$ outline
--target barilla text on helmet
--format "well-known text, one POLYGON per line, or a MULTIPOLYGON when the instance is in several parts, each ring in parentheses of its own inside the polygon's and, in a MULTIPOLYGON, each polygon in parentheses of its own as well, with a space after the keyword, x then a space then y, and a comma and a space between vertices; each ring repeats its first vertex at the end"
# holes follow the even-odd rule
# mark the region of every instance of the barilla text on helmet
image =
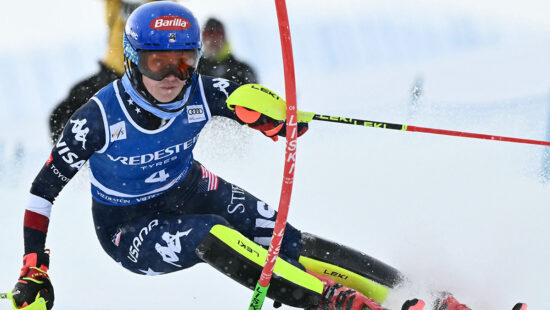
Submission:
POLYGON ((191 24, 186 18, 179 16, 169 15, 158 17, 150 21, 150 28, 161 31, 186 30, 190 28, 191 24))

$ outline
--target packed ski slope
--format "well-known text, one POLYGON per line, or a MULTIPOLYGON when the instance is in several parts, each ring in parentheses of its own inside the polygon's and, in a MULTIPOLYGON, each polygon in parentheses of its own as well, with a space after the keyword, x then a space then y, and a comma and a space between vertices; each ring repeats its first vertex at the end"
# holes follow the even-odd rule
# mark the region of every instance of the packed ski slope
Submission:
MULTIPOLYGON (((301 229, 360 249, 398 268, 410 277, 411 283, 390 296, 389 305, 398 308, 404 299, 419 296, 429 299, 430 289, 448 290, 476 310, 508 309, 517 301, 527 302, 532 309, 550 309, 550 242, 550 187, 539 179, 543 147, 393 131, 313 122, 308 133, 299 140, 296 178, 289 221, 301 229)), ((333 1, 303 0, 288 4, 295 53, 299 108, 305 111, 414 125, 534 139, 546 139, 550 102, 550 24, 543 15, 549 8, 545 1, 523 1, 521 8, 499 1, 399 1, 350 0, 335 6, 333 1), (413 107, 409 92, 416 79, 423 80, 423 94, 413 107)), ((0 13, 0 25, 5 30, 0 55, 0 194, 3 203, 0 224, 2 239, 0 262, 0 290, 10 290, 19 273, 22 251, 22 218, 30 184, 49 154, 46 115, 75 81, 93 72, 104 53, 106 29, 102 1, 90 0, 31 1, 10 1, 0 13)), ((94 233, 86 171, 82 171, 67 187, 54 204, 47 244, 52 250, 51 275, 57 296, 55 309, 108 310, 161 309, 245 309, 252 293, 204 264, 175 274, 152 277, 133 275, 117 265, 101 250, 94 233)), ((275 143, 257 133, 225 122, 215 122, 202 134, 195 157, 220 176, 243 187, 276 207, 278 203, 283 161, 283 142, 275 143)), ((281 59, 274 7, 270 1, 185 0, 202 22, 212 14, 227 22, 235 53, 255 66, 263 84, 284 95, 281 59)), ((11 309, 5 302, 0 309, 11 309)))

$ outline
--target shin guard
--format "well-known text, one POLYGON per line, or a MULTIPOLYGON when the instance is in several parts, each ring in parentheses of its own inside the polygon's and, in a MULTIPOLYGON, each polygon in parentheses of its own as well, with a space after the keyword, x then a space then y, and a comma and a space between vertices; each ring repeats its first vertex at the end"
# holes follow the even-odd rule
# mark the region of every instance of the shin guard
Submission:
MULTIPOLYGON (((253 290, 259 278, 267 256, 267 250, 251 241, 235 230, 222 225, 215 225, 196 250, 197 255, 206 262, 241 284, 253 290)), ((273 275, 267 295, 271 299, 293 307, 302 308, 319 303, 323 289, 323 283, 315 277, 278 257, 275 265, 273 275)))
POLYGON ((399 271, 392 267, 378 260, 358 251, 337 243, 329 241, 308 233, 302 233, 302 250, 299 262, 309 270, 317 274, 330 277, 335 281, 343 285, 357 290, 380 303, 384 301, 388 293, 388 287, 393 288, 403 281, 403 277, 399 271))

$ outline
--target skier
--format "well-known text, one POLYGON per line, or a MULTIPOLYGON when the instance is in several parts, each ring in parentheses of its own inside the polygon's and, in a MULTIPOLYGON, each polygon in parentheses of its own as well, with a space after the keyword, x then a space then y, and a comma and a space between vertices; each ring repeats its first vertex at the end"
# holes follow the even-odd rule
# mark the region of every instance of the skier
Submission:
MULTIPOLYGON (((148 275, 156 275, 183 270, 201 262, 206 262, 247 287, 253 288, 254 280, 258 279, 272 232, 277 212, 265 203, 243 189, 217 176, 194 159, 192 152, 201 130, 214 115, 224 116, 255 129, 272 138, 285 135, 285 123, 268 117, 264 112, 270 109, 269 101, 259 102, 255 111, 239 107, 247 105, 246 98, 241 97, 233 107, 225 101, 243 88, 276 95, 265 88, 255 84, 242 86, 221 78, 199 75, 196 70, 202 47, 198 22, 191 12, 182 5, 167 0, 143 4, 129 16, 123 35, 125 74, 102 89, 72 115, 44 165, 32 183, 29 200, 24 214, 24 258, 19 280, 10 294, 15 308, 22 309, 44 301, 48 310, 54 306, 54 290, 48 275, 50 252, 44 248, 53 201, 75 174, 89 161, 94 225, 101 246, 112 259, 131 272, 148 275)), ((396 287, 402 279, 401 274, 393 268, 357 251, 301 231, 288 224, 268 294, 275 302, 306 309, 364 309, 379 310, 388 288, 396 287)), ((298 136, 306 132, 308 124, 298 123, 298 136)), ((410 309, 420 309, 417 300, 406 305, 410 309)), ((464 309, 459 306, 447 310, 464 309)))
POLYGON ((202 74, 212 76, 221 77, 235 82, 241 84, 257 83, 257 79, 253 69, 246 63, 238 60, 232 53, 230 44, 226 37, 225 28, 221 21, 215 18, 209 18, 206 22, 202 34, 202 38, 204 46, 203 56, 199 63, 198 71, 202 74))

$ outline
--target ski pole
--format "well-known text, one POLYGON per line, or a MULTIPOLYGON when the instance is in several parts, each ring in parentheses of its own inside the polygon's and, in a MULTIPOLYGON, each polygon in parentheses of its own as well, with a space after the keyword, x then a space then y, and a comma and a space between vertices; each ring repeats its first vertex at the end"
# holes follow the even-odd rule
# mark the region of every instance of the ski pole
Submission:
MULTIPOLYGON (((537 145, 550 146, 550 141, 517 138, 468 132, 431 128, 401 124, 358 119, 338 116, 323 115, 310 112, 301 111, 297 111, 297 122, 308 123, 314 120, 324 121, 352 125, 398 130, 402 131, 417 132, 462 137, 500 141, 537 145)), ((284 100, 282 100, 272 92, 260 85, 254 84, 245 84, 234 91, 227 100, 228 107, 233 110, 235 106, 239 105, 252 110, 256 110, 256 106, 254 103, 261 103, 265 106, 270 106, 271 109, 261 112, 272 118, 281 121, 286 119, 285 109, 286 109, 284 100)))
POLYGON ((280 250, 286 225, 289 206, 291 198, 294 175, 296 156, 297 134, 297 115, 296 92, 295 77, 291 37, 288 16, 285 0, 275 0, 276 11, 277 15, 283 59, 285 83, 285 91, 287 100, 286 111, 286 146, 285 155, 284 174, 277 216, 270 245, 264 266, 254 291, 252 299, 249 305, 249 310, 257 310, 261 309, 268 290, 276 260, 280 250))
POLYGON ((8 299, 9 297, 8 298, 8 293, 0 293, 0 299, 8 299))
POLYGON ((501 141, 518 143, 539 145, 550 146, 550 142, 546 141, 499 136, 495 135, 482 134, 458 131, 431 128, 384 122, 364 120, 337 116, 322 115, 309 112, 298 111, 298 121, 307 122, 315 120, 362 126, 397 130, 413 132, 418 132, 443 135, 482 139, 497 141, 501 141))

